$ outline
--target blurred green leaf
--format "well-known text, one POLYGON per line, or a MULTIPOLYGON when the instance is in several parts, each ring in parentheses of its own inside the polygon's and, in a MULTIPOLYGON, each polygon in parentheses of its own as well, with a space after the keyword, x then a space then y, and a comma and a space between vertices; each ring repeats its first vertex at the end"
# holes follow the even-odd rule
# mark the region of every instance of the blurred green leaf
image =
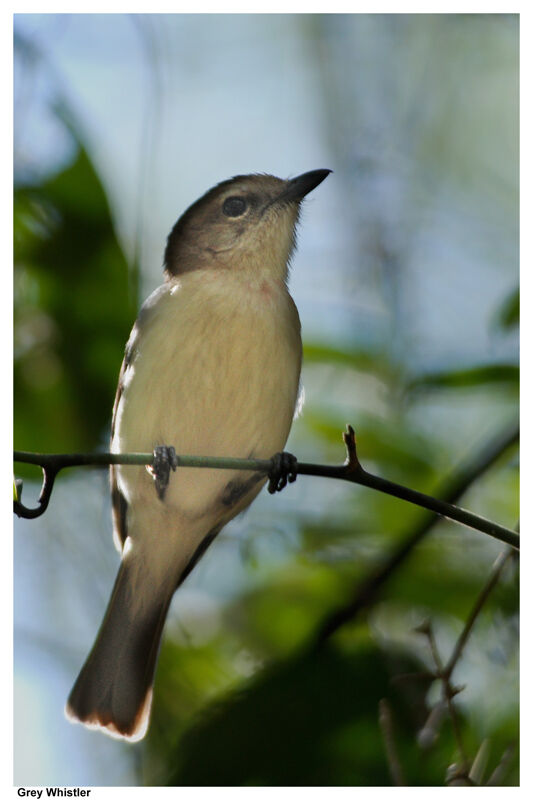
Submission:
POLYGON ((474 387, 495 384, 517 388, 519 380, 519 367, 512 364, 491 364, 464 369, 437 372, 419 376, 408 383, 406 391, 474 387))
POLYGON ((260 658, 275 656, 282 657, 292 652, 310 636, 318 620, 326 611, 341 602, 347 590, 347 576, 353 577, 353 567, 348 563, 337 565, 336 569, 321 563, 311 563, 303 558, 291 563, 290 568, 278 569, 270 581, 243 594, 227 610, 228 625, 247 646, 253 648, 255 655, 260 658))
POLYGON ((520 307, 520 292, 518 287, 505 299, 499 309, 496 317, 496 321, 499 326, 504 329, 509 329, 519 325, 520 307))
MULTIPOLYGON (((387 582, 380 593, 380 599, 413 609, 421 609, 428 613, 452 615, 460 619, 467 613, 487 580, 487 568, 485 564, 467 563, 462 570, 458 568, 453 547, 443 552, 442 542, 436 536, 424 542, 411 554, 407 572, 400 570, 387 582)), ((511 580, 500 581, 485 603, 484 613, 491 612, 497 609, 510 615, 518 613, 517 575, 511 580)))
MULTIPOLYGON (((401 426, 393 419, 387 419, 369 414, 358 413, 356 423, 356 434, 358 453, 362 463, 374 461, 387 466, 391 469, 405 475, 420 476, 429 481, 434 474, 437 462, 435 443, 417 430, 410 429, 404 422, 401 426)), ((340 434, 345 428, 346 421, 338 412, 316 407, 306 409, 301 421, 314 433, 338 446, 340 434)))
POLYGON ((388 361, 384 352, 376 350, 346 345, 338 348, 328 343, 305 341, 303 351, 305 364, 324 364, 370 372, 377 377, 387 378, 393 374, 393 367, 388 361))
POLYGON ((76 155, 72 163, 59 173, 38 183, 16 184, 14 198, 15 288, 15 352, 14 375, 15 410, 14 438, 17 449, 55 452, 94 449, 99 446, 110 419, 115 387, 125 342, 135 315, 135 309, 128 286, 128 266, 116 236, 104 189, 86 152, 78 139, 76 155))
POLYGON ((443 756, 423 757, 416 747, 416 730, 424 718, 424 697, 427 686, 422 683, 398 690, 391 687, 390 678, 396 671, 406 672, 421 668, 419 663, 404 658, 400 663, 367 643, 349 654, 329 646, 318 652, 297 657, 265 670, 245 688, 210 708, 184 736, 175 750, 176 767, 169 781, 171 785, 249 785, 281 786, 286 785, 390 785, 391 781, 381 732, 378 722, 378 703, 384 697, 393 695, 397 701, 393 703, 395 728, 402 762, 412 785, 442 784, 446 763, 443 756))

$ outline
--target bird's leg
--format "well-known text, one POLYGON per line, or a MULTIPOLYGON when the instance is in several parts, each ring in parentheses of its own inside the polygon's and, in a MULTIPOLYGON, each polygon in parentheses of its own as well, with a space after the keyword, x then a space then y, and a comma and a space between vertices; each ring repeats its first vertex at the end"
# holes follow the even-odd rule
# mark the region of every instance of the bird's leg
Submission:
POLYGON ((174 447, 162 445, 155 448, 153 452, 154 456, 152 464, 149 469, 154 479, 157 493, 160 500, 164 500, 164 496, 169 483, 170 473, 171 468, 174 472, 178 465, 178 459, 176 455, 174 447))
POLYGON ((295 456, 287 452, 281 452, 273 456, 271 460, 272 466, 268 474, 269 479, 268 490, 271 494, 281 490, 287 485, 287 481, 291 483, 295 481, 297 476, 297 460, 295 456))

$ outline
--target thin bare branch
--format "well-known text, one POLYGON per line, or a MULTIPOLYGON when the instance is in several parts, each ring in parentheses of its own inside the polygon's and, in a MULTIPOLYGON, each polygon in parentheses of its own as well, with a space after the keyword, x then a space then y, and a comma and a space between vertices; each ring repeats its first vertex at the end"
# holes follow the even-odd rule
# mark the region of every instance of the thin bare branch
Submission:
POLYGON ((489 579, 480 593, 471 611, 463 629, 456 643, 451 656, 447 664, 443 670, 443 674, 449 679, 462 653, 478 616, 489 596, 499 579, 506 564, 515 553, 510 549, 499 554, 492 567, 489 579))
POLYGON ((451 722, 454 735, 461 760, 460 764, 456 766, 456 772, 453 779, 457 779, 459 775, 464 776, 468 771, 468 760, 462 737, 459 721, 453 700, 456 695, 462 689, 452 686, 449 675, 445 673, 443 664, 439 653, 431 624, 428 622, 418 630, 427 637, 429 646, 436 669, 436 673, 442 682, 442 701, 446 704, 451 722))
MULTIPOLYGON (((298 462, 293 458, 292 475, 312 475, 345 480, 377 490, 422 507, 440 515, 487 534, 518 549, 519 537, 514 531, 453 505, 449 502, 416 491, 366 472, 362 467, 357 456, 354 429, 347 425, 347 431, 343 434, 347 455, 344 464, 335 466, 298 462)), ((36 464, 43 468, 46 484, 46 472, 55 476, 63 468, 85 465, 99 466, 113 464, 152 466, 153 462, 153 453, 114 454, 110 453, 88 454, 40 454, 15 451, 14 460, 18 462, 36 464)), ((268 460, 254 459, 220 458, 178 455, 178 466, 186 467, 243 470, 248 470, 272 475, 279 466, 276 456, 268 460)), ((15 500, 14 511, 19 516, 30 518, 38 516, 47 508, 50 493, 43 499, 44 485, 38 509, 27 509, 19 500, 15 500)))
MULTIPOLYGON (((488 742, 483 742, 470 768, 462 737, 459 720, 453 700, 462 689, 452 685, 451 679, 453 671, 464 650, 475 623, 490 594, 500 578, 506 564, 515 553, 510 548, 507 551, 500 553, 493 565, 489 578, 478 595, 448 661, 445 666, 440 657, 431 624, 428 620, 418 627, 417 631, 427 637, 435 668, 435 676, 442 681, 442 701, 436 705, 440 711, 445 702, 448 711, 461 760, 459 764, 450 765, 448 785, 480 785, 488 758, 488 742)), ((435 709, 432 709, 423 730, 429 729, 435 709)))

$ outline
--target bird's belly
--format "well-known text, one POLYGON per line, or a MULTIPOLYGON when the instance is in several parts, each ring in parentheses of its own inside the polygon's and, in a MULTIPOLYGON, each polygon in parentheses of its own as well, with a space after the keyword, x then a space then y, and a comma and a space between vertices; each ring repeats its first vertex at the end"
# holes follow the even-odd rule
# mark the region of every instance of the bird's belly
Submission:
MULTIPOLYGON (((300 362, 299 341, 276 328, 274 323, 240 314, 222 321, 216 316, 203 313, 197 316, 184 314, 174 331, 163 317, 153 320, 126 375, 125 385, 117 413, 116 427, 112 447, 115 452, 150 452, 158 445, 173 445, 178 454, 214 456, 267 458, 284 447, 292 421, 298 388, 300 362)), ((166 508, 189 518, 201 516, 224 495, 224 490, 231 482, 247 480, 249 473, 197 468, 180 468, 171 477, 164 501, 166 508)), ((155 492, 152 478, 144 468, 121 467, 118 474, 119 486, 129 503, 154 502, 155 492)))

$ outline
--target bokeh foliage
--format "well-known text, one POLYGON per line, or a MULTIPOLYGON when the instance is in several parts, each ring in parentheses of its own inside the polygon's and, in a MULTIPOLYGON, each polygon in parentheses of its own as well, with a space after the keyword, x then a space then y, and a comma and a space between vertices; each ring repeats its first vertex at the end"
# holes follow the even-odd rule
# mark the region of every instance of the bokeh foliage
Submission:
MULTIPOLYGON (((209 571, 229 547, 240 552, 240 586, 215 615, 208 608, 191 619, 169 619, 157 674, 152 725, 145 741, 137 746, 133 768, 139 783, 191 785, 387 785, 392 782, 378 710, 383 697, 390 703, 393 735, 405 781, 412 785, 443 785, 448 767, 459 759, 457 739, 447 717, 424 747, 418 737, 439 697, 438 683, 427 676, 434 668, 428 644, 415 628, 429 618, 443 659, 449 654, 501 548, 484 536, 439 522, 384 584, 370 605, 320 647, 311 647, 324 620, 351 598, 359 585, 422 520, 421 510, 361 488, 302 478, 298 503, 280 503, 255 530, 216 542, 199 567, 209 591, 209 571)), ((15 185, 15 447, 52 452, 90 450, 105 444, 115 385, 124 346, 135 312, 136 281, 119 244, 103 184, 75 126, 70 125, 74 156, 57 174, 15 185)), ((293 450, 317 461, 339 461, 343 456, 340 435, 347 421, 355 425, 360 457, 367 468, 430 494, 518 415, 518 359, 450 363, 448 368, 427 370, 413 364, 402 338, 396 279, 409 254, 393 247, 382 219, 367 220, 375 211, 371 193, 356 192, 348 182, 366 180, 376 166, 351 144, 347 110, 358 107, 354 98, 339 98, 329 117, 336 121, 330 132, 348 198, 365 196, 364 225, 382 273, 388 324, 383 335, 363 341, 355 328, 340 341, 305 340, 307 405, 294 430, 293 450), (458 446, 456 433, 445 429, 455 414, 470 434, 458 446), (477 427, 478 416, 492 425, 477 427)), ((486 778, 518 736, 517 644, 518 581, 516 564, 510 564, 482 610, 457 671, 456 683, 466 685, 455 701, 465 750, 472 760, 484 740, 490 744, 486 778)), ((459 504, 511 526, 517 519, 518 471, 513 447, 466 489, 459 504)), ((430 107, 442 139, 427 135, 421 146, 423 169, 447 172, 457 164, 444 128, 446 110, 430 107)), ((334 69, 325 52, 320 26, 336 24, 305 16, 329 103, 334 103, 334 69)), ((517 330, 518 290, 501 296, 490 324, 496 339, 517 330)), ((511 786, 518 782, 518 756, 515 751, 501 781, 511 786)), ((438 44, 444 49, 458 31, 446 20, 438 44)), ((472 164, 461 151, 467 177, 472 164)))
POLYGON ((58 173, 32 182, 16 180, 14 194, 15 297, 14 388, 16 405, 14 439, 16 449, 49 452, 81 451, 94 449, 103 443, 125 341, 136 313, 135 285, 130 288, 127 261, 117 240, 107 198, 100 179, 75 130, 71 127, 74 155, 71 163, 58 173))

